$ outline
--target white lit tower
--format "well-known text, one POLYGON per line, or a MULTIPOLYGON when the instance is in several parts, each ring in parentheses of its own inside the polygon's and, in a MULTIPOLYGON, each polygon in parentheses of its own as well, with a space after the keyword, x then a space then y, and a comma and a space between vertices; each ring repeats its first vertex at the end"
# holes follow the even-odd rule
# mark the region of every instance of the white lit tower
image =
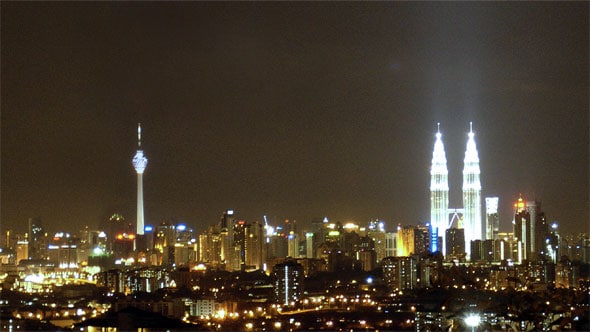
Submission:
POLYGON ((448 219, 449 192, 447 160, 440 130, 440 124, 437 124, 438 128, 434 147, 430 174, 431 174, 430 194, 431 208, 430 222, 432 227, 431 237, 436 238, 441 235, 443 239, 442 244, 438 244, 435 249, 445 254, 446 248, 444 248, 446 230, 449 224, 448 219))
POLYGON ((499 220, 498 209, 499 197, 486 197, 485 200, 486 207, 485 226, 485 240, 495 240, 498 238, 499 226, 499 220))
POLYGON ((137 173, 137 213, 136 232, 137 236, 143 236, 144 232, 144 218, 143 195, 143 181, 142 177, 148 162, 148 160, 144 155, 143 151, 141 147, 141 124, 138 124, 138 149, 132 161, 134 167, 137 173))
POLYGON ((469 257, 471 250, 470 244, 472 240, 482 240, 482 212, 481 193, 480 172, 478 152, 474 138, 474 134, 472 128, 472 124, 470 121, 470 130, 467 143, 464 162, 463 177, 463 195, 464 217, 465 251, 469 257))

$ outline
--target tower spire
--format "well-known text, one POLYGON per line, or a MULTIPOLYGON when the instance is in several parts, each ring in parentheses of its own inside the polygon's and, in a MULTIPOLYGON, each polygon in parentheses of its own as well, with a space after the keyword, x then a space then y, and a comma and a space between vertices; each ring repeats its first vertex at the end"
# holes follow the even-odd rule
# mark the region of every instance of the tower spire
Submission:
POLYGON ((141 148, 141 123, 138 123, 138 131, 137 129, 138 135, 138 148, 141 148))

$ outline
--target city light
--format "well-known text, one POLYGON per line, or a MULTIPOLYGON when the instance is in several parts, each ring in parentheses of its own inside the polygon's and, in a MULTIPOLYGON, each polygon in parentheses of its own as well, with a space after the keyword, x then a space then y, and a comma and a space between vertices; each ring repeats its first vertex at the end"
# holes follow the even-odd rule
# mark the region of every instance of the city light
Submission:
POLYGON ((464 321, 467 326, 471 327, 471 329, 473 332, 478 325, 479 327, 480 321, 481 323, 481 318, 479 314, 471 313, 465 317, 464 321))

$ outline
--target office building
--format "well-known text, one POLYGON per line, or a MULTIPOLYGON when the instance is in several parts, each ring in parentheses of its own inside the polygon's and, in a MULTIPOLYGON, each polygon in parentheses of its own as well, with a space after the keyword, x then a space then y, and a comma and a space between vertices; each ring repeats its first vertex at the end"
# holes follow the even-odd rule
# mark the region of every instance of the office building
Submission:
POLYGON ((472 124, 470 122, 470 131, 468 134, 468 140, 465 153, 463 175, 463 197, 465 248, 467 253, 471 253, 470 246, 472 240, 482 240, 482 218, 481 195, 480 170, 478 153, 474 137, 475 135, 472 128, 472 124))
POLYGON ((411 256, 407 257, 387 257, 382 260, 383 277, 384 281, 388 288, 394 291, 409 289, 414 289, 418 284, 418 279, 417 260, 416 256, 411 256))
POLYGON ((484 235, 485 233, 485 240, 495 240, 498 238, 499 226, 499 218, 498 209, 499 197, 486 197, 485 200, 486 207, 485 230, 484 235))
POLYGON ((274 282, 275 302, 285 306, 295 305, 300 300, 303 293, 304 270, 302 265, 293 260, 288 260, 283 263, 276 264, 272 270, 272 275, 274 282))
MULTIPOLYGON (((439 128, 435 136, 436 138, 433 152, 431 169, 430 200, 431 211, 430 216, 430 222, 435 234, 443 236, 443 243, 445 234, 448 227, 449 188, 448 181, 448 172, 446 155, 439 126, 439 128)), ((435 248, 435 251, 445 252, 444 243, 439 247, 435 248)))
POLYGON ((447 253, 445 257, 448 259, 453 260, 453 259, 464 260, 466 255, 465 248, 465 242, 464 229, 460 228, 451 228, 446 231, 446 243, 447 253))

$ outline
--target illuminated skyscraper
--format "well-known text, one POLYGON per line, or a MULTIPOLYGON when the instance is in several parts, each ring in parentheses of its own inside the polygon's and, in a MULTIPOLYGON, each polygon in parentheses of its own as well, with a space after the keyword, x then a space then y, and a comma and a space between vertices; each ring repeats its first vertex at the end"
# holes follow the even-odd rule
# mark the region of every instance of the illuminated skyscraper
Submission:
POLYGON ((439 127, 435 136, 436 138, 434 146, 431 169, 430 173, 431 175, 430 195, 431 209, 430 221, 433 231, 430 237, 435 238, 439 236, 443 237, 443 244, 440 244, 436 250, 444 252, 445 235, 448 224, 449 191, 448 178, 448 174, 447 161, 441 132, 439 127))
POLYGON ((264 233, 264 229, 263 225, 257 222, 247 225, 245 231, 245 263, 248 268, 263 269, 263 266, 266 260, 266 250, 264 233))
POLYGON ((499 226, 499 222, 498 207, 499 197, 485 197, 486 207, 486 212, 485 235, 485 239, 490 240, 495 240, 498 238, 499 226))
POLYGON ((288 260, 283 263, 276 264, 273 268, 272 275, 275 281, 274 289, 275 295, 275 302, 286 306, 293 305, 299 301, 303 293, 304 270, 302 265, 293 260, 288 260))
POLYGON ((239 251, 236 251, 235 241, 236 219, 234 216, 234 211, 230 209, 225 211, 220 220, 219 229, 220 227, 221 251, 221 260, 225 265, 226 269, 229 271, 240 270, 239 251))
POLYGON ((536 201, 526 201, 520 196, 518 200, 514 205, 515 212, 513 221, 514 231, 514 237, 517 239, 520 251, 522 255, 522 259, 535 260, 539 258, 539 254, 546 255, 549 251, 547 248, 547 240, 549 237, 549 231, 545 215, 541 210, 541 203, 536 201))
POLYGON ((518 200, 514 205, 515 214, 513 222, 514 230, 513 232, 515 240, 517 243, 517 252, 518 262, 520 262, 528 257, 531 251, 530 249, 533 236, 531 230, 531 217, 529 212, 526 208, 526 203, 521 196, 518 200))
POLYGON ((143 152, 141 148, 141 126, 142 125, 138 124, 138 149, 132 161, 134 167, 137 173, 137 211, 136 234, 139 235, 144 235, 144 218, 143 195, 143 183, 142 176, 147 165, 148 161, 143 152))
POLYGON ((468 254, 471 252, 470 247, 472 240, 482 240, 482 217, 481 194, 480 172, 478 152, 474 138, 474 134, 472 128, 472 123, 470 123, 470 130, 467 143, 464 162, 463 177, 463 196, 464 218, 465 249, 468 254))

